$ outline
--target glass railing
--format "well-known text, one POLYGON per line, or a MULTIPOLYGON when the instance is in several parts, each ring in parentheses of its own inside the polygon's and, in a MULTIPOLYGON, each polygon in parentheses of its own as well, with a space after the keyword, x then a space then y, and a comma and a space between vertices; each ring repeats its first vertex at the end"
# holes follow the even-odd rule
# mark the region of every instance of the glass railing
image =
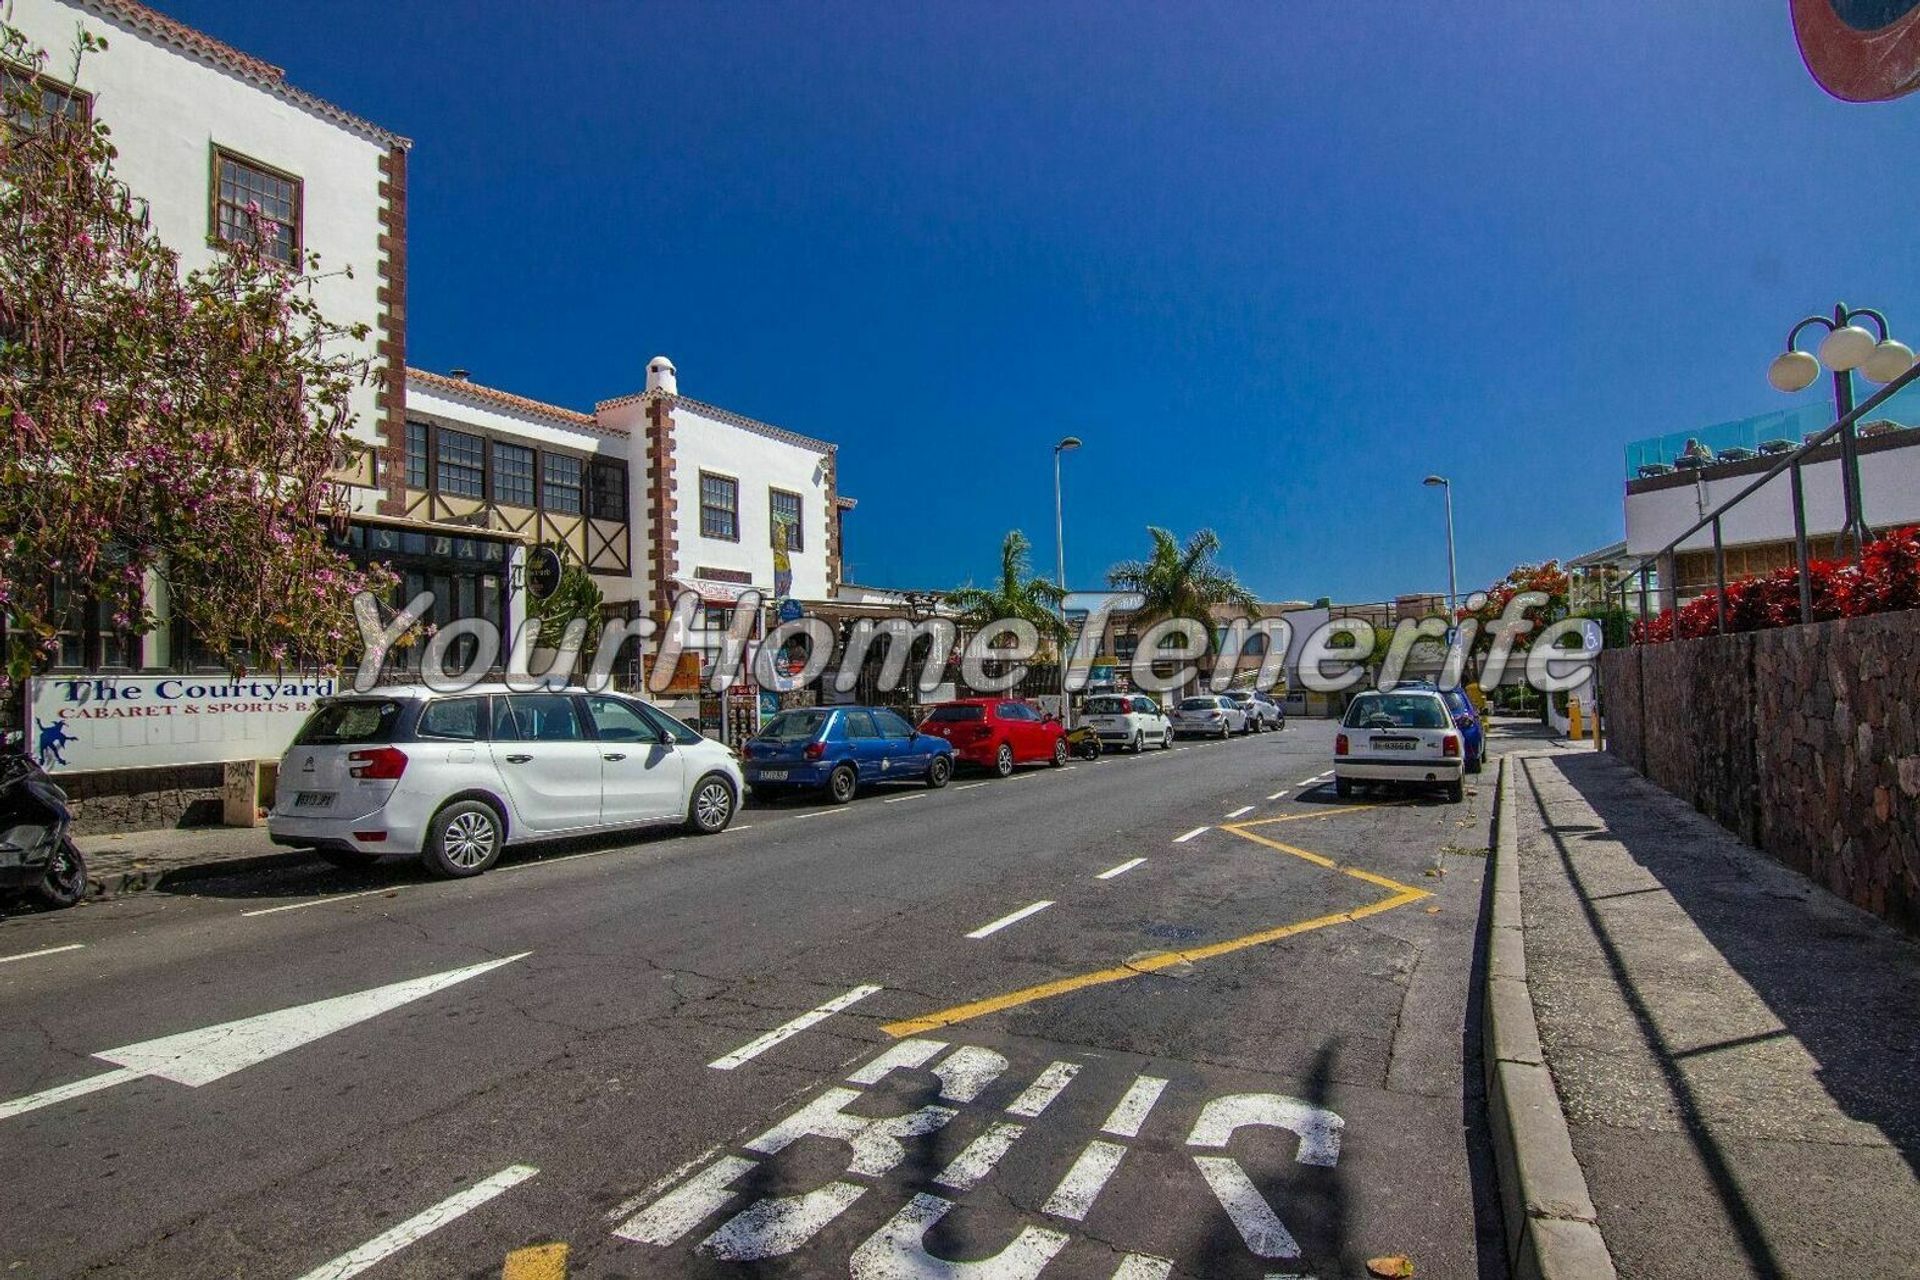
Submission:
MULTIPOLYGON (((1831 424, 1836 414, 1831 399, 1823 397, 1801 405, 1744 418, 1643 439, 1628 444, 1625 451, 1626 477, 1631 480, 1789 452, 1831 424)), ((1863 435, 1886 419, 1902 425, 1920 424, 1920 386, 1908 386, 1895 395, 1872 415, 1873 421, 1859 424, 1863 435)), ((1857 392, 1863 400, 1874 388, 1865 385, 1857 392)))

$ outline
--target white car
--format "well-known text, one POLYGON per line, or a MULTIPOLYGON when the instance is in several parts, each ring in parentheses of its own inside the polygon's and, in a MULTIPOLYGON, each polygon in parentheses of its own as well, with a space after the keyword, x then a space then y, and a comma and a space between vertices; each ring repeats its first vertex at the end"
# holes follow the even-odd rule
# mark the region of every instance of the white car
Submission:
POLYGON ((654 823, 682 822, 694 833, 715 834, 727 828, 737 809, 744 781, 732 751, 639 699, 576 689, 519 693, 501 684, 444 694, 417 687, 385 688, 328 699, 312 713, 282 760, 267 830, 276 844, 313 850, 338 866, 364 866, 387 854, 417 855, 431 872, 448 878, 477 875, 494 865, 506 844, 654 823))
POLYGON ((1437 692, 1413 690, 1367 691, 1354 698, 1336 735, 1334 768, 1336 792, 1341 797, 1351 796, 1356 782, 1437 785, 1444 788, 1450 802, 1464 799, 1464 745, 1447 704, 1437 692))
POLYGON ((1251 731, 1256 733, 1285 728, 1285 711, 1267 693, 1244 689, 1230 690, 1224 695, 1238 704, 1249 716, 1251 731))
POLYGON ((1250 732, 1249 714, 1234 699, 1221 695, 1205 694, 1183 698, 1172 714, 1172 729, 1175 735, 1202 735, 1226 738, 1232 734, 1250 732))
POLYGON ((1172 723, 1152 697, 1136 694, 1098 694, 1088 698, 1082 708, 1083 724, 1095 731, 1104 746, 1127 748, 1138 754, 1149 745, 1170 749, 1173 738, 1172 723))

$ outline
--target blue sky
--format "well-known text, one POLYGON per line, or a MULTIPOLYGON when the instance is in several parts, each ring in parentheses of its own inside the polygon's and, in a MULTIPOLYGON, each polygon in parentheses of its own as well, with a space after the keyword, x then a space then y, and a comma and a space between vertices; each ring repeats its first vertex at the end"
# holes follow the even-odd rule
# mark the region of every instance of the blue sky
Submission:
POLYGON ((1911 244, 1920 99, 1866 107, 1829 100, 1800 64, 1784 0, 1162 4, 491 4, 158 0, 166 11, 288 69, 292 80, 411 137, 411 362, 575 407, 639 388, 649 354, 673 357, 684 393, 841 444, 851 577, 881 585, 946 586, 990 572, 1004 530, 1023 527, 1052 565, 1051 444, 1069 431, 1088 443, 1067 461, 1068 580, 1095 587, 1112 561, 1142 552, 1147 523, 1220 532, 1227 562, 1264 598, 1372 599, 1445 585, 1440 499, 1419 480, 1433 470, 1454 476, 1462 585, 1495 579, 1516 561, 1577 554, 1621 535, 1622 446, 1629 440, 1780 407, 1763 371, 1792 321, 1837 299, 1885 308, 1911 344, 1920 332, 1920 259, 1911 244))

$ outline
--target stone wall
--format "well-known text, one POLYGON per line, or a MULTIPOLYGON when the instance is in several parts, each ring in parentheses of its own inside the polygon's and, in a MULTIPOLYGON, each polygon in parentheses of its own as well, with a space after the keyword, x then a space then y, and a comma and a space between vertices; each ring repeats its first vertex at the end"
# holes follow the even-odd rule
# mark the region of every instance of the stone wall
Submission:
POLYGON ((223 811, 223 765, 209 764, 66 774, 56 776, 55 781, 67 792, 75 818, 74 830, 84 835, 220 824, 223 811))
POLYGON ((1848 900, 1920 935, 1920 610, 1900 613, 1610 651, 1600 664, 1608 749, 1655 782, 1771 855, 1848 900))

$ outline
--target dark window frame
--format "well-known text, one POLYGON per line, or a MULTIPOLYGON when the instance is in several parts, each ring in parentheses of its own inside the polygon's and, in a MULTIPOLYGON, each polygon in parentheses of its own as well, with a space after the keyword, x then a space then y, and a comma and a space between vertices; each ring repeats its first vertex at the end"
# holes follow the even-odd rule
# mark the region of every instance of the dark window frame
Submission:
POLYGON ((486 437, 490 496, 494 502, 521 507, 536 508, 540 505, 541 468, 540 451, 537 447, 495 437, 486 437), (525 471, 521 474, 504 463, 519 460, 502 456, 508 451, 525 457, 525 471), (506 492, 510 483, 516 486, 512 493, 506 492), (516 487, 524 480, 524 488, 516 487))
POLYGON ((404 456, 405 487, 422 492, 434 491, 431 461, 433 449, 433 429, 430 423, 408 418, 405 423, 404 456), (414 448, 416 429, 419 434, 419 449, 417 455, 414 448))
POLYGON ((592 518, 626 523, 628 519, 628 481, 626 465, 619 461, 604 459, 593 459, 588 462, 586 479, 588 513, 592 518), (609 482, 603 485, 603 476, 609 482))
POLYGON ((701 537, 711 540, 739 543, 741 539, 739 492, 740 485, 738 477, 702 469, 698 474, 701 537), (708 501, 708 484, 710 480, 725 485, 731 494, 731 506, 710 505, 708 501), (714 532, 709 523, 709 514, 724 516, 729 526, 728 532, 714 532))
POLYGON ((553 514, 585 515, 587 464, 579 455, 542 449, 538 459, 540 508, 553 514), (551 465, 557 462, 568 463, 574 467, 573 482, 568 484, 556 479, 550 472, 551 465), (573 493, 575 501, 572 506, 557 504, 552 500, 554 491, 573 493))
POLYGON ((445 496, 469 499, 484 499, 488 492, 488 438, 477 433, 448 428, 435 432, 432 450, 435 491, 445 496), (450 487, 447 482, 450 470, 469 477, 462 482, 472 487, 450 487), (463 456, 451 457, 448 452, 450 443, 463 456), (466 441, 473 447, 469 451, 466 441))
POLYGON ((792 553, 804 552, 804 496, 797 492, 769 486, 769 546, 774 547, 774 530, 779 521, 780 512, 777 500, 787 498, 792 500, 792 519, 789 525, 790 533, 788 551, 792 553))
POLYGON ((288 253, 284 260, 271 251, 267 256, 296 271, 300 269, 304 250, 304 178, 216 142, 210 144, 208 243, 219 248, 234 243, 221 233, 221 213, 223 205, 232 205, 241 217, 245 217, 245 205, 223 200, 221 186, 223 162, 228 162, 292 185, 292 220, 290 224, 272 216, 267 219, 287 230, 288 253))
POLYGON ((32 67, 11 61, 0 60, 0 99, 7 91, 6 81, 11 78, 39 91, 42 99, 41 107, 44 112, 48 95, 60 99, 78 110, 58 112, 73 123, 87 125, 92 124, 94 94, 32 67))

